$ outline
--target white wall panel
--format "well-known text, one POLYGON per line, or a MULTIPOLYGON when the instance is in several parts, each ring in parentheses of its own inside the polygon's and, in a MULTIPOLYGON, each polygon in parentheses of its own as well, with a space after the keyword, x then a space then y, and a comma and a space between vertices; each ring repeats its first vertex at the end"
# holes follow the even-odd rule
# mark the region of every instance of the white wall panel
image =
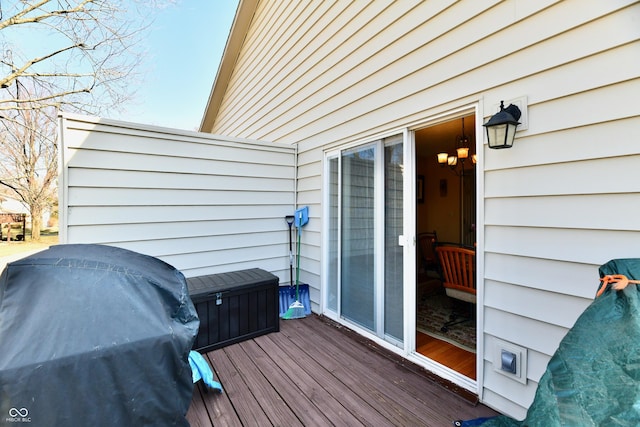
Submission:
POLYGON ((640 205, 640 197, 637 192, 617 194, 603 192, 599 194, 576 195, 576 194, 556 196, 518 197, 490 198, 486 200, 485 213, 489 225, 544 227, 640 231, 640 221, 631 216, 621 215, 612 220, 612 206, 629 206, 640 205))
MULTIPOLYGON (((505 312, 562 326, 568 329, 572 327, 576 318, 580 315, 593 300, 593 297, 589 299, 580 298, 560 293, 550 296, 548 291, 516 286, 502 282, 487 281, 485 282, 484 299, 484 305, 505 312)), ((546 280, 553 283, 558 280, 550 275, 546 280)), ((592 282, 597 283, 597 275, 592 282)), ((596 286, 591 290, 595 292, 596 286)))
MULTIPOLYGON (((543 354, 550 356, 555 352, 561 340, 567 332, 568 328, 553 325, 499 310, 487 306, 484 311, 485 313, 485 333, 490 335, 515 344, 532 349, 543 354)), ((486 351, 491 352, 492 348, 487 348, 486 351)))
MULTIPOLYGON (((244 190, 235 191, 221 190, 209 190, 198 188, 191 189, 173 188, 157 188, 149 187, 127 188, 126 192, 116 188, 109 188, 101 186, 75 187, 69 190, 68 203, 74 206, 169 206, 173 204, 180 206, 205 206, 209 205, 218 206, 232 205, 239 206, 252 206, 257 209, 264 205, 286 205, 290 203, 290 198, 277 191, 269 191, 261 190, 257 192, 244 190)), ((82 174, 74 174, 74 177, 82 176, 82 174)))
POLYGON ((559 260, 568 262, 601 265, 614 258, 634 258, 638 256, 637 243, 640 238, 640 232, 626 231, 591 230, 564 228, 553 229, 545 228, 486 226, 485 251, 526 257, 559 260))
POLYGON ((575 263, 551 259, 526 257, 509 254, 485 252, 485 280, 507 283, 530 288, 543 290, 553 293, 571 295, 585 299, 592 299, 595 295, 599 282, 598 268, 599 264, 575 263))
POLYGON ((282 282, 288 282, 288 228, 283 218, 294 211, 295 147, 207 135, 79 116, 65 115, 61 120, 62 135, 60 189, 61 243, 97 243, 118 246, 159 257, 179 269, 187 276, 263 266, 280 277, 282 282))

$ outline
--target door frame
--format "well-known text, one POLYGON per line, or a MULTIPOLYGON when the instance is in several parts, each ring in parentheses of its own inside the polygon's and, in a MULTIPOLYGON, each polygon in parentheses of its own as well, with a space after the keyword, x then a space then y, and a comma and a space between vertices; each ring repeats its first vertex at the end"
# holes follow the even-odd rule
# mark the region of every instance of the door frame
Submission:
POLYGON ((328 188, 327 190, 329 163, 327 159, 338 151, 398 134, 403 135, 405 178, 403 188, 405 196, 403 208, 404 214, 403 233, 398 242, 403 246, 404 268, 404 287, 403 291, 404 317, 404 340, 403 347, 398 347, 359 326, 347 321, 326 307, 328 261, 324 259, 329 237, 323 221, 322 246, 322 264, 320 303, 320 311, 329 318, 354 330, 385 348, 430 371, 442 378, 478 395, 482 400, 482 386, 484 379, 484 344, 483 340, 484 322, 483 310, 484 272, 484 170, 485 139, 482 124, 484 116, 481 97, 475 101, 442 111, 385 131, 334 143, 326 146, 323 155, 323 218, 329 218, 328 188), (476 165, 476 276, 477 295, 476 326, 478 333, 476 352, 476 381, 464 376, 453 370, 416 353, 416 256, 417 252, 416 211, 416 169, 415 131, 424 128, 471 114, 475 115, 476 151, 478 158, 476 165))
MULTIPOLYGON (((341 293, 339 287, 337 291, 337 307, 335 311, 328 307, 327 299, 329 295, 330 265, 326 257, 330 247, 329 219, 331 214, 329 181, 330 177, 330 160, 337 159, 340 166, 342 152, 369 145, 375 146, 379 151, 380 158, 376 161, 375 172, 375 182, 376 194, 383 197, 376 197, 375 206, 374 232, 377 249, 383 247, 384 243, 384 198, 383 192, 384 186, 384 170, 385 140, 399 137, 398 141, 403 145, 403 156, 406 156, 406 128, 389 131, 369 137, 342 144, 335 144, 330 148, 325 149, 323 155, 323 219, 322 250, 321 299, 320 304, 321 312, 329 318, 350 328, 385 347, 404 356, 404 343, 385 333, 384 328, 384 312, 383 299, 378 297, 384 294, 384 262, 376 262, 374 272, 375 276, 374 291, 375 312, 376 320, 374 330, 370 330, 342 316, 341 309, 341 293)), ((338 176, 338 197, 341 198, 341 175, 338 176)), ((339 236, 337 240, 338 251, 342 250, 339 236)), ((402 279, 403 293, 406 286, 406 280, 402 279)), ((338 234, 342 234, 341 225, 338 224, 338 234)), ((384 258, 383 254, 376 254, 376 260, 379 261, 379 256, 384 258)), ((403 184, 403 193, 406 194, 405 182, 403 184)), ((405 196, 403 203, 403 210, 407 201, 405 196)), ((338 277, 340 277, 340 265, 338 265, 338 277)), ((403 217, 403 228, 407 219, 403 217)), ((403 258, 407 252, 403 250, 403 258)), ((404 314, 402 318, 404 328, 404 314)), ((403 294, 403 305, 405 299, 403 294)), ((405 337, 407 332, 403 331, 405 337)))
POLYGON ((474 102, 431 116, 407 126, 406 130, 407 134, 405 140, 409 146, 410 161, 405 161, 409 169, 407 176, 411 177, 410 181, 411 188, 409 194, 413 195, 406 201, 412 205, 405 207, 405 230, 410 230, 409 238, 411 243, 405 254, 405 295, 412 294, 410 299, 405 300, 405 350, 408 359, 431 371, 440 377, 475 393, 480 396, 483 380, 483 362, 484 346, 482 337, 484 328, 483 317, 483 309, 484 245, 484 152, 484 130, 482 126, 483 118, 481 102, 474 102), (417 130, 433 126, 469 115, 474 115, 476 126, 475 151, 478 155, 476 166, 476 271, 477 302, 476 319, 477 340, 476 351, 476 380, 471 379, 416 352, 415 334, 416 330, 416 258, 417 254, 416 189, 417 163, 415 144, 415 134, 417 130))

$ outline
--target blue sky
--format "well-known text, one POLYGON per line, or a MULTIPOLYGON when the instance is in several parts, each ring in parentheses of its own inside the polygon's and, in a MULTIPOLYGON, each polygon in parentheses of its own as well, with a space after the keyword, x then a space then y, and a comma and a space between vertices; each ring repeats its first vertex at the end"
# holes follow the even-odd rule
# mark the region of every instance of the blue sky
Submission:
POLYGON ((157 12, 157 16, 149 31, 149 36, 146 40, 147 60, 144 70, 146 74, 138 90, 135 104, 128 107, 126 112, 111 118, 129 121, 196 131, 199 127, 227 39, 237 6, 238 0, 207 0, 203 1, 179 0, 176 4, 157 12))
MULTIPOLYGON (((198 129, 226 43, 239 0, 159 0, 148 8, 139 9, 145 14, 143 19, 133 10, 127 18, 138 20, 149 18, 150 22, 132 22, 132 28, 145 27, 143 41, 134 49, 146 52, 138 72, 142 77, 132 78, 130 84, 136 95, 131 103, 120 105, 121 112, 113 109, 103 117, 189 130, 198 129)), ((3 49, 10 53, 10 58, 16 58, 18 63, 26 58, 48 55, 54 49, 66 45, 67 41, 56 44, 56 33, 43 24, 6 27, 0 38, 0 55, 7 56, 3 49)), ((24 7, 19 0, 9 0, 2 3, 8 12, 14 13, 24 7)), ((52 72, 51 64, 46 61, 39 71, 52 72)), ((135 2, 122 1, 123 7, 134 7, 135 2)), ((6 66, 2 71, 7 72, 6 66)))

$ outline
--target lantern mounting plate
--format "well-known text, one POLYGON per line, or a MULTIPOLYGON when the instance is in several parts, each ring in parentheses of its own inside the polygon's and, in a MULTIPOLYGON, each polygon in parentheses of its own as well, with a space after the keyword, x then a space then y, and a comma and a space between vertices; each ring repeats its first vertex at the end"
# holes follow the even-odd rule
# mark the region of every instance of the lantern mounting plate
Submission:
MULTIPOLYGON (((522 96, 509 100, 504 100, 504 105, 507 106, 511 104, 515 105, 520 109, 521 115, 519 119, 520 125, 518 125, 517 132, 523 131, 528 129, 528 96, 522 96)), ((491 112, 490 116, 500 111, 500 102, 491 105, 491 112)))

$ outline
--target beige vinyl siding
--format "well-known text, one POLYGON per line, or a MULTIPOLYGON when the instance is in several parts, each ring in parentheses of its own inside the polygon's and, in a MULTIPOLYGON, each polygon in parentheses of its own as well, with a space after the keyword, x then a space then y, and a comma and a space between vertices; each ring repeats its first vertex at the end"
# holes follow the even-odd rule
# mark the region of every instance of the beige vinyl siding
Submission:
POLYGON ((66 243, 97 243, 117 246, 158 257, 178 268, 188 277, 197 275, 259 267, 278 275, 283 283, 288 283, 288 229, 283 216, 293 213, 294 199, 295 147, 173 130, 78 116, 64 115, 61 122, 63 140, 60 209, 64 216, 61 220, 61 242, 66 243))
POLYGON ((640 4, 636 1, 462 1, 434 0, 426 2, 412 1, 336 2, 312 1, 285 8, 277 1, 260 1, 212 132, 298 145, 298 204, 310 206, 311 219, 303 239, 302 276, 315 290, 311 297, 318 303, 321 265, 323 150, 356 141, 365 141, 477 102, 486 121, 502 99, 528 97, 528 129, 519 132, 513 150, 489 150, 485 145, 479 156, 483 227, 479 232, 483 265, 484 370, 479 378, 482 401, 519 419, 532 401, 538 381, 562 337, 593 298, 598 284, 597 267, 615 257, 637 257, 640 226, 633 206, 640 206, 640 104, 636 99, 640 89, 640 4), (492 344, 495 337, 529 348, 528 382, 525 386, 493 371, 492 344))

